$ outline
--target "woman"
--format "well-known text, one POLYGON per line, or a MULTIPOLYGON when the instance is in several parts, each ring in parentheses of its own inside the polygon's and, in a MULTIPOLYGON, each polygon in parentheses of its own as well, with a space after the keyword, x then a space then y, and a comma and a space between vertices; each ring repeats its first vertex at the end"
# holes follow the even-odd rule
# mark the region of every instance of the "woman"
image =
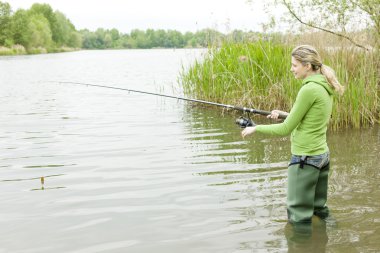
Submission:
POLYGON ((265 125, 259 125, 245 128, 242 132, 243 138, 255 132, 281 136, 285 136, 291 134, 291 151, 292 155, 288 170, 288 188, 287 205, 288 219, 290 223, 310 223, 313 215, 318 216, 323 219, 327 218, 329 214, 329 210, 326 205, 329 167, 329 151, 326 140, 327 125, 331 116, 334 91, 343 95, 344 88, 338 81, 333 70, 329 67, 322 64, 321 58, 316 49, 308 45, 302 45, 297 47, 292 51, 291 66, 291 71, 297 79, 303 80, 301 89, 299 91, 295 102, 289 114, 278 110, 272 111, 268 118, 277 119, 280 114, 288 115, 284 122, 279 124, 265 125))

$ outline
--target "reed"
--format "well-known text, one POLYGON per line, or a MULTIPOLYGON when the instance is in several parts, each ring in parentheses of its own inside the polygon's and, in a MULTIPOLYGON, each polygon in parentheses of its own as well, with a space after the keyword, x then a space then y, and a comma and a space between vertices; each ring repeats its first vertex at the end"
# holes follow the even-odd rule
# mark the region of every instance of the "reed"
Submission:
POLYGON ((26 52, 25 48, 21 45, 16 44, 16 45, 11 46, 10 48, 6 47, 0 46, 0 56, 9 55, 15 55, 26 54, 26 52))
POLYGON ((0 46, 0 55, 13 55, 14 53, 11 49, 6 47, 0 46))
MULTIPOLYGON (((300 81, 295 79, 290 71, 290 56, 293 46, 270 42, 260 41, 252 43, 226 43, 219 47, 210 47, 204 58, 196 62, 188 69, 182 69, 180 77, 185 95, 195 98, 240 106, 244 106, 267 110, 278 109, 289 111, 295 99, 301 85, 300 81)), ((359 127, 372 125, 379 121, 379 62, 375 54, 351 49, 332 48, 319 49, 325 64, 336 70, 339 80, 347 87, 344 96, 336 96, 333 111, 330 127, 334 129, 345 127, 359 127)))

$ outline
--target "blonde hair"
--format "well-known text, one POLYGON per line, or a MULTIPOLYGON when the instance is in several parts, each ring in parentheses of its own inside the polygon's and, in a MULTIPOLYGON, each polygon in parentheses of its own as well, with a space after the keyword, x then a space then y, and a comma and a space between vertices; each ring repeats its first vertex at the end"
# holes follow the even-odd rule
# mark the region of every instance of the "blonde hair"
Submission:
POLYGON ((310 63, 314 71, 319 70, 320 70, 321 74, 325 76, 330 86, 341 95, 344 93, 344 86, 342 86, 339 82, 337 78, 334 70, 330 67, 322 63, 321 57, 315 48, 309 45, 301 45, 293 49, 293 50, 291 54, 293 57, 304 65, 308 63, 310 63))

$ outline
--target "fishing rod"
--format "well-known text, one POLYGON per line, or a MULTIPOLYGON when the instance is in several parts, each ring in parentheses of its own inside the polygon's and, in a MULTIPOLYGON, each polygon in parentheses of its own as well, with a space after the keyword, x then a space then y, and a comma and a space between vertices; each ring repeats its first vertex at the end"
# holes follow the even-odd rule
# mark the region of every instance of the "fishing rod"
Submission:
MULTIPOLYGON (((185 101, 200 103, 204 104, 217 106, 244 112, 257 114, 266 116, 271 114, 271 112, 262 110, 244 107, 240 107, 226 104, 219 103, 196 99, 192 99, 183 97, 169 95, 144 91, 111 86, 93 84, 87 83, 78 82, 62 81, 57 82, 63 84, 73 84, 87 86, 105 88, 125 91, 137 93, 144 94, 159 96, 168 98, 172 98, 185 101)), ((241 117, 236 120, 236 124, 243 128, 250 126, 255 126, 254 122, 248 118, 241 117)), ((286 115, 279 114, 279 119, 285 119, 286 115)))

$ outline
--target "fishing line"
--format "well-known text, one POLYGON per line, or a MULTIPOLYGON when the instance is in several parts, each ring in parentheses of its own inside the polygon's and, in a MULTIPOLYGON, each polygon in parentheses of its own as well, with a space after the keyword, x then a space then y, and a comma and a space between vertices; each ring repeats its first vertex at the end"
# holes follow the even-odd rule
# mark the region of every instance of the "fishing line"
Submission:
MULTIPOLYGON (((211 105, 222 107, 248 113, 252 113, 266 116, 271 114, 271 112, 252 108, 242 107, 219 103, 202 100, 197 99, 193 99, 182 97, 164 94, 151 92, 132 89, 118 87, 112 86, 102 85, 87 83, 78 82, 64 81, 54 81, 52 82, 63 84, 73 84, 78 85, 95 87, 119 90, 130 92, 150 95, 159 96, 167 98, 171 98, 186 101, 211 105)), ((253 121, 249 118, 240 117, 235 122, 243 128, 248 126, 252 126, 254 125, 253 121)), ((279 119, 285 119, 286 115, 279 114, 279 119)))

